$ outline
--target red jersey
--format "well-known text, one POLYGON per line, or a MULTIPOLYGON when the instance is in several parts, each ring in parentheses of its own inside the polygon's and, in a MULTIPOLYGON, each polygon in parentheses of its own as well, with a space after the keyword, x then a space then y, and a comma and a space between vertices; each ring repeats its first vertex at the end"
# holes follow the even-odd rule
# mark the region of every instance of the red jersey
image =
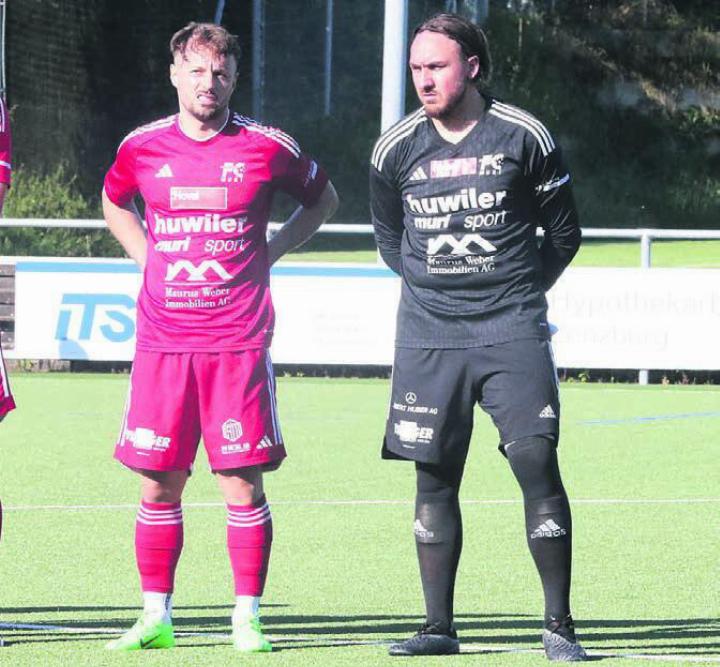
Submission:
POLYGON ((232 112, 224 128, 204 142, 185 136, 175 115, 138 128, 124 139, 103 184, 107 195, 116 205, 124 205, 139 193, 144 200, 148 242, 147 262, 138 302, 137 321, 137 350, 172 352, 245 350, 270 346, 274 323, 274 312, 270 295, 266 232, 274 191, 283 190, 306 207, 316 204, 329 179, 315 161, 303 154, 291 136, 232 112))
POLYGON ((15 408, 15 404, 11 393, 8 379, 2 356, 1 347, 0 349, 0 418, 15 408))
POLYGON ((11 180, 11 135, 8 112, 5 103, 0 96, 0 183, 10 184, 11 180))

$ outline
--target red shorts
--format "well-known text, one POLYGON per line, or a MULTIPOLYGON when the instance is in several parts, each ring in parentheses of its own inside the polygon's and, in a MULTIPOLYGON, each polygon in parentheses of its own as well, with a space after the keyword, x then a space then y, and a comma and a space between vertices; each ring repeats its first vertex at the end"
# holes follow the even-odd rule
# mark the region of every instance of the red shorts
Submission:
POLYGON ((16 407, 10 390, 8 378, 1 352, 0 350, 0 418, 5 416, 10 411, 16 407))
POLYGON ((268 351, 263 348, 238 352, 196 353, 168 353, 137 351, 133 364, 124 418, 114 457, 130 468, 165 471, 190 469, 195 457, 201 435, 212 470, 223 470, 255 466, 276 469, 286 454, 277 418, 274 375, 268 351))

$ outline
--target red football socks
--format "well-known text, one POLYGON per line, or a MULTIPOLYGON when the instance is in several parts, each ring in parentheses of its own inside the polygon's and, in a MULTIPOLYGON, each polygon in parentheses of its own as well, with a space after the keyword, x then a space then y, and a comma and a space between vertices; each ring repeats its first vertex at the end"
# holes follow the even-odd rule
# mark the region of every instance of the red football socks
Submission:
POLYGON ((270 509, 264 495, 261 498, 249 505, 228 505, 227 530, 227 543, 235 585, 235 595, 262 596, 267 573, 272 541, 272 521, 270 509))
POLYGON ((183 545, 183 521, 181 503, 151 503, 143 500, 139 509, 136 521, 135 544, 137 565, 140 575, 142 590, 146 592, 173 593, 175 571, 183 545))

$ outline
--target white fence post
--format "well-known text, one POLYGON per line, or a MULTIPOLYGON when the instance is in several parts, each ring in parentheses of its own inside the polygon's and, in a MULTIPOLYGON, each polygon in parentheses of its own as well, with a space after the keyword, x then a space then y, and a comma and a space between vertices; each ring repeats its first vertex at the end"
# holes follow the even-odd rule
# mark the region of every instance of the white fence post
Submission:
MULTIPOLYGON (((652 236, 651 231, 647 229, 644 229, 639 231, 641 232, 640 242, 641 248, 641 268, 646 269, 651 269, 651 252, 652 236)), ((638 372, 638 385, 649 385, 649 369, 640 369, 638 372)))

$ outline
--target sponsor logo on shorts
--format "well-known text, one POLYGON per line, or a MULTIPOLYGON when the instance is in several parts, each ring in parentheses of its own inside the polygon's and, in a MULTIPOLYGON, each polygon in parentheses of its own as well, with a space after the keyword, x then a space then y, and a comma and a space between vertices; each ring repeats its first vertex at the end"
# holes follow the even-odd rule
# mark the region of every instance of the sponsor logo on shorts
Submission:
POLYGON ((227 210, 228 206, 228 199, 227 194, 229 190, 225 187, 171 187, 170 192, 170 208, 173 210, 196 209, 201 210, 227 210))
POLYGON ((157 435, 154 430, 141 427, 133 429, 125 429, 123 436, 123 442, 126 441, 132 444, 135 449, 158 451, 164 451, 168 449, 171 443, 171 437, 157 435))
POLYGON ((393 402, 392 407, 395 410, 401 412, 406 412, 416 414, 425 414, 438 415, 438 407, 423 406, 416 404, 417 398, 411 391, 405 397, 406 403, 393 402))
POLYGON ((231 442, 235 442, 241 438, 243 434, 243 429, 241 424, 238 420, 232 419, 227 419, 222 425, 222 434, 225 439, 231 442))
POLYGON ((225 455, 230 454, 241 454, 246 453, 250 451, 250 443, 246 442, 244 443, 239 443, 225 444, 221 446, 221 453, 225 455))
POLYGON ((551 519, 548 519, 539 526, 532 532, 530 537, 531 539, 544 538, 556 538, 567 534, 567 530, 559 526, 556 522, 551 519))
POLYGON ((400 441, 406 443, 417 443, 426 444, 431 442, 434 434, 434 429, 427 427, 421 427, 415 422, 403 420, 394 424, 394 432, 400 441))

